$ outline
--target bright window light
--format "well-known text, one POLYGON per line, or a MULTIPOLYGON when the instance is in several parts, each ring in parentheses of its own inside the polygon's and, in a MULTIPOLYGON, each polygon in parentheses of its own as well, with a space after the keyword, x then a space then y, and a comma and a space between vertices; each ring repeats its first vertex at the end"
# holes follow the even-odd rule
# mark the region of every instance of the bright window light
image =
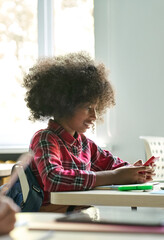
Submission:
MULTIPOLYGON (((32 136, 36 131, 47 126, 47 122, 38 122, 34 123, 28 120, 30 114, 28 109, 24 100, 25 89, 21 86, 24 74, 28 72, 29 68, 35 63, 38 57, 42 55, 42 53, 46 55, 46 49, 48 49, 51 42, 55 45, 49 49, 54 49, 53 55, 58 55, 70 52, 84 51, 88 51, 93 58, 94 56, 94 31, 93 0, 22 0, 15 1, 11 0, 0 0, 0 14, 1 18, 0 25, 0 62, 1 76, 0 81, 1 85, 0 92, 0 107, 1 113, 0 124, 1 128, 0 135, 0 152, 4 152, 1 149, 18 147, 28 147, 32 136), (51 23, 52 12, 53 12, 53 25, 52 30, 48 21, 51 23), (50 42, 46 41, 50 35, 54 40, 50 42)), ((93 135, 90 131, 88 134, 93 135)))
POLYGON ((24 90, 21 86, 24 74, 35 61, 38 56, 37 29, 37 0, 19 0, 15 1, 11 0, 0 0, 0 14, 1 18, 0 25, 0 67, 1 71, 0 106, 1 113, 0 124, 1 128, 0 135, 0 146, 4 146, 23 145, 29 143, 32 131, 36 128, 29 120, 28 122, 29 113, 24 101, 24 90))
POLYGON ((54 47, 55 55, 64 54, 70 52, 75 52, 83 50, 89 52, 92 57, 94 57, 95 50, 94 49, 94 20, 93 13, 94 7, 93 0, 54 0, 54 47))

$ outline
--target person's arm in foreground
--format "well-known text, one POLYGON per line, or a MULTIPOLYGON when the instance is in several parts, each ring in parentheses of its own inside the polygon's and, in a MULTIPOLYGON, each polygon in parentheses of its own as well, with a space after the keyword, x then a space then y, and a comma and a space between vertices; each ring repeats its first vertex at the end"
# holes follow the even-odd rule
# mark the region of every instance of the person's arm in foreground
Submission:
POLYGON ((0 235, 7 234, 14 228, 14 223, 15 225, 16 219, 15 214, 19 211, 19 207, 9 198, 4 196, 0 196, 0 235))

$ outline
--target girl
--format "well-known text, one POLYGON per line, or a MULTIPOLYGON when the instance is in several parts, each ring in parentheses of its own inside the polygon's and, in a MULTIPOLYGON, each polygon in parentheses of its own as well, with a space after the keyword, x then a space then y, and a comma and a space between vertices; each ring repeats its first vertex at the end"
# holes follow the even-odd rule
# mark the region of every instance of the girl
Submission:
POLYGON ((57 191, 75 191, 92 189, 97 186, 111 184, 119 184, 142 183, 152 179, 153 171, 143 166, 141 160, 132 165, 114 156, 111 152, 103 150, 84 135, 85 131, 89 128, 93 126, 96 120, 100 120, 106 109, 115 105, 114 92, 111 84, 108 79, 107 72, 104 65, 96 63, 87 53, 81 52, 56 57, 41 59, 29 72, 24 79, 24 86, 27 90, 25 100, 31 112, 31 120, 42 120, 49 119, 47 128, 37 131, 34 135, 31 142, 30 147, 34 154, 34 158, 31 164, 32 170, 44 192, 44 201, 40 211, 56 211, 63 212, 67 210, 68 206, 59 207, 50 204, 50 192, 57 191))

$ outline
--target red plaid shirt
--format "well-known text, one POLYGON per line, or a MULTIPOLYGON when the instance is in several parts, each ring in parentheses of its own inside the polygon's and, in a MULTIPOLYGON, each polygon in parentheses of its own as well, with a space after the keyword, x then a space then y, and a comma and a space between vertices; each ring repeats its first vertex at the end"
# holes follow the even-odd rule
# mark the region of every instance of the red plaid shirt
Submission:
POLYGON ((36 132, 31 141, 30 148, 34 153, 34 158, 31 164, 32 170, 44 192, 44 198, 43 205, 50 203, 50 192, 59 191, 86 190, 94 188, 96 179, 95 172, 97 171, 110 170, 122 166, 129 164, 124 162, 120 159, 114 156, 108 151, 103 150, 97 146, 94 142, 87 138, 82 134, 78 134, 76 139, 67 132, 58 124, 52 120, 50 120, 47 128, 36 132))

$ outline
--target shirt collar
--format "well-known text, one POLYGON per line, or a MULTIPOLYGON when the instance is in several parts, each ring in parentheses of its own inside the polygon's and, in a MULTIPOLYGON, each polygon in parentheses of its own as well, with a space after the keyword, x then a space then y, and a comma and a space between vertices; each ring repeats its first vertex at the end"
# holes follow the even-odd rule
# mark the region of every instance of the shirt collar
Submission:
POLYGON ((48 123, 48 129, 50 129, 54 131, 56 135, 57 135, 68 144, 72 146, 72 145, 76 143, 76 141, 80 141, 81 137, 80 138, 80 134, 76 133, 77 137, 78 138, 75 138, 64 129, 61 125, 54 121, 55 120, 50 119, 48 123))

